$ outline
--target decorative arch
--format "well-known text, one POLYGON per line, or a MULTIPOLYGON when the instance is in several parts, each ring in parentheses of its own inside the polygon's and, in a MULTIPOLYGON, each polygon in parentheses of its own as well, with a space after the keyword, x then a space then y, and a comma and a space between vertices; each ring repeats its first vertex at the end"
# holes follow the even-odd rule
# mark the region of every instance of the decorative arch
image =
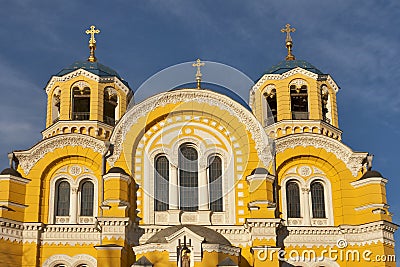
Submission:
POLYGON ((89 267, 97 267, 97 260, 93 256, 85 254, 81 254, 75 255, 72 257, 65 254, 55 254, 57 255, 53 255, 46 259, 47 260, 43 263, 42 267, 54 267, 58 265, 59 264, 63 264, 68 267, 77 267, 82 264, 86 264, 89 267))
POLYGON ((123 149, 122 145, 126 135, 133 125, 137 123, 139 119, 145 116, 154 109, 170 104, 193 102, 215 106, 223 110, 228 112, 238 119, 239 122, 244 125, 251 134, 252 138, 255 142, 256 149, 259 157, 265 166, 268 166, 272 157, 270 151, 268 138, 266 135, 262 126, 257 120, 252 113, 236 102, 224 95, 209 91, 204 91, 193 89, 183 89, 179 90, 162 93, 149 98, 135 106, 127 112, 116 126, 110 140, 115 146, 114 155, 108 159, 109 163, 113 165, 120 155, 123 149))

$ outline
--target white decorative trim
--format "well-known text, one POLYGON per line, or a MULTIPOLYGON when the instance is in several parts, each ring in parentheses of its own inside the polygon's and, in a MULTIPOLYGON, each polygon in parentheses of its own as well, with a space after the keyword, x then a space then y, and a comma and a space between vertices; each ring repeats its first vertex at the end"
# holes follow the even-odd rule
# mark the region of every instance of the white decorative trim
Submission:
POLYGON ((92 80, 96 82, 103 83, 115 83, 119 88, 120 89, 127 94, 131 91, 119 78, 115 76, 109 77, 100 77, 84 69, 80 68, 65 75, 60 77, 58 76, 52 76, 45 89, 46 93, 48 94, 53 86, 56 82, 63 82, 68 81, 75 78, 79 76, 83 76, 92 80))
POLYGON ((53 255, 46 259, 47 260, 43 263, 42 267, 52 267, 57 265, 58 264, 64 264, 67 266, 76 267, 82 264, 86 264, 89 267, 95 267, 97 266, 97 262, 96 258, 86 254, 81 254, 75 255, 72 257, 69 256, 64 254, 55 254, 57 255, 53 255))
POLYGON ((354 188, 358 188, 364 186, 373 184, 386 185, 386 184, 388 181, 387 179, 380 177, 370 177, 372 178, 368 178, 360 180, 355 181, 350 183, 354 188))
MULTIPOLYGON (((80 215, 80 208, 81 192, 80 187, 82 182, 86 180, 92 182, 94 186, 94 190, 93 215, 91 220, 88 220, 94 222, 93 218, 97 216, 98 212, 98 179, 93 175, 93 171, 86 166, 74 164, 74 165, 63 167, 56 171, 56 175, 50 179, 50 191, 48 209, 49 209, 48 216, 48 220, 51 224, 55 223, 64 224, 75 224, 81 222, 86 223, 84 219, 79 219, 80 215), (56 202, 56 198, 55 194, 57 181, 58 182, 62 180, 66 180, 70 185, 70 216, 55 216, 55 211, 54 207, 56 202), (70 171, 71 167, 78 167, 82 170, 75 179, 70 175, 70 171)), ((86 220, 89 217, 85 216, 86 220)))
POLYGON ((9 206, 13 206, 19 208, 23 208, 23 209, 29 206, 26 205, 17 203, 10 201, 0 201, 0 205, 3 205, 8 207, 9 206))
POLYGON ((205 243, 202 245, 203 251, 205 251, 210 253, 214 252, 221 253, 234 256, 240 256, 241 250, 240 248, 236 247, 229 246, 225 245, 217 244, 211 244, 205 243))
POLYGON ((68 245, 72 246, 79 245, 91 245, 98 244, 100 240, 101 234, 98 228, 94 225, 46 225, 43 230, 43 232, 40 237, 42 245, 46 244, 63 245, 68 245))
POLYGON ((380 243, 394 246, 394 232, 397 230, 398 226, 390 222, 384 221, 378 221, 361 225, 342 225, 335 227, 316 227, 318 226, 306 227, 303 226, 299 227, 295 226, 287 227, 289 234, 285 240, 285 247, 305 247, 309 248, 316 247, 332 247, 336 246, 338 240, 346 240, 349 246, 362 246, 380 243))
POLYGON ((123 174, 119 173, 109 173, 103 176, 104 181, 112 180, 113 179, 117 179, 127 183, 130 184, 132 180, 130 176, 128 175, 123 174))
POLYGON ((122 146, 126 135, 133 125, 137 123, 138 120, 156 108, 171 104, 175 104, 181 102, 192 102, 203 103, 214 106, 227 111, 239 120, 251 134, 256 145, 256 149, 259 157, 265 166, 268 166, 272 158, 270 151, 268 138, 265 133, 261 125, 250 111, 246 110, 243 106, 226 96, 209 91, 206 91, 194 89, 184 89, 174 91, 166 92, 153 96, 138 104, 128 111, 126 113, 116 126, 114 131, 110 139, 114 146, 115 147, 113 156, 108 159, 109 163, 113 165, 120 155, 122 151, 122 146))
POLYGON ((276 140, 276 154, 283 153, 287 149, 298 147, 309 147, 322 148, 328 152, 333 153, 337 158, 345 163, 347 167, 355 178, 362 167, 362 162, 368 154, 365 152, 354 152, 348 147, 342 143, 337 140, 331 138, 327 138, 323 136, 312 134, 302 134, 300 135, 291 135, 280 138, 276 140))
MULTIPOLYGON (((315 80, 319 79, 318 78, 318 74, 316 74, 307 70, 301 68, 301 67, 297 67, 293 69, 286 72, 282 74, 264 74, 257 82, 252 88, 251 91, 255 91, 259 89, 267 80, 282 80, 295 75, 298 74, 302 74, 315 80)), ((336 92, 338 92, 339 88, 335 82, 333 80, 329 74, 327 77, 328 82, 335 91, 336 92)))
POLYGON ((389 209, 389 205, 388 204, 378 203, 380 204, 374 203, 373 204, 369 204, 361 206, 354 208, 356 211, 361 211, 367 209, 374 208, 389 209))
POLYGON ((7 174, 5 175, 0 175, 0 181, 9 181, 24 185, 29 183, 31 180, 26 178, 15 176, 7 174))
POLYGON ((47 154, 52 152, 58 148, 63 148, 66 146, 72 146, 74 147, 79 146, 85 148, 89 148, 98 153, 103 154, 106 149, 103 141, 97 139, 86 135, 76 134, 68 134, 64 135, 60 135, 45 139, 41 141, 29 150, 23 151, 19 151, 13 152, 19 161, 21 167, 26 175, 29 173, 33 166, 47 154))

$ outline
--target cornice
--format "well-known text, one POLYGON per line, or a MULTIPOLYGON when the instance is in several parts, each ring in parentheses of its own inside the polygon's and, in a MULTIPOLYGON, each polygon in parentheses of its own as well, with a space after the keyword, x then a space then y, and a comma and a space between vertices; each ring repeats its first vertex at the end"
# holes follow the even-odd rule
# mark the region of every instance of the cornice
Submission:
POLYGON ((345 163, 347 167, 355 178, 358 174, 359 169, 360 170, 362 166, 362 162, 368 154, 365 152, 354 152, 348 147, 339 141, 331 138, 315 134, 298 134, 296 135, 290 135, 280 138, 276 140, 276 154, 282 153, 288 149, 292 149, 296 147, 309 147, 322 148, 328 152, 332 153, 340 160, 345 163))
POLYGON ((42 140, 30 149, 25 151, 15 151, 14 153, 18 160, 21 167, 26 175, 28 175, 33 166, 47 154, 52 152, 58 148, 63 148, 66 146, 71 146, 75 147, 78 146, 91 149, 95 152, 102 154, 104 153, 106 149, 103 141, 97 139, 93 137, 87 135, 77 134, 66 134, 52 137, 42 140))

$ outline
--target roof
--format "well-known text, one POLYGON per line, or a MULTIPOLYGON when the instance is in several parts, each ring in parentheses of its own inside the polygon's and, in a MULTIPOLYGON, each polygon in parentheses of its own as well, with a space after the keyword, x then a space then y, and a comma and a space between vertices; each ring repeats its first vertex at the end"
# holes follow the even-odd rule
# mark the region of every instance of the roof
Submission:
POLYGON ((370 170, 365 173, 364 174, 359 180, 370 178, 383 177, 380 172, 374 170, 370 170))
POLYGON ((231 258, 227 257, 224 260, 217 264, 219 265, 216 266, 237 266, 239 265, 235 263, 231 258))
POLYGON ((11 168, 7 168, 5 169, 2 171, 1 171, 0 175, 12 175, 16 177, 22 177, 22 176, 19 172, 14 169, 11 168))
POLYGON ((282 61, 268 69, 264 74, 282 74, 293 69, 297 67, 304 69, 317 74, 323 74, 321 71, 314 66, 308 62, 304 60, 284 60, 286 61, 282 61))
MULTIPOLYGON (((251 109, 247 102, 235 92, 225 87, 214 84, 208 83, 203 82, 201 90, 211 91, 214 92, 227 96, 233 100, 240 104, 248 110, 251 111, 251 109)), ((183 89, 192 89, 196 87, 189 87, 194 84, 186 84, 182 87, 175 88, 169 91, 173 91, 183 89)))
POLYGON ((54 76, 63 76, 78 69, 84 69, 100 77, 116 77, 120 79, 128 88, 130 84, 121 78, 121 77, 116 71, 109 67, 97 62, 81 61, 76 61, 71 65, 62 69, 60 72, 59 72, 54 76))
POLYGON ((128 175, 127 172, 123 169, 119 167, 112 167, 107 173, 107 174, 112 173, 118 173, 126 175, 128 175))
POLYGON ((160 231, 151 237, 146 243, 146 244, 155 243, 167 243, 167 240, 165 238, 185 227, 187 228, 198 235, 203 237, 205 243, 216 244, 227 245, 231 245, 231 244, 224 236, 217 232, 209 228, 203 226, 195 225, 176 225, 178 226, 174 226, 166 228, 160 231))
POLYGON ((148 265, 152 266, 153 264, 144 256, 143 255, 140 259, 135 262, 133 266, 150 266, 148 265))

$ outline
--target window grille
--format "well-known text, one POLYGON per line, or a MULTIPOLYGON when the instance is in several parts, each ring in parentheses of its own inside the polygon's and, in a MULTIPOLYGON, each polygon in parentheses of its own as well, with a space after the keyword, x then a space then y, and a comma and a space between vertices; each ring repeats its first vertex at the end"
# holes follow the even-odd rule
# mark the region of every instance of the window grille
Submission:
POLYGON ((93 183, 89 181, 86 181, 82 184, 81 189, 81 206, 80 215, 83 216, 93 216, 94 196, 94 187, 93 183))
POLYGON ((311 184, 311 188, 312 208, 313 218, 326 218, 325 207, 324 192, 324 188, 321 182, 314 182, 311 184))
POLYGON ((216 212, 222 212, 223 210, 223 203, 222 180, 222 163, 221 158, 217 156, 214 156, 210 158, 209 163, 209 182, 210 210, 216 212))
POLYGON ((194 211, 198 210, 198 156, 197 152, 195 148, 189 144, 183 144, 179 149, 179 170, 180 192, 180 209, 186 211, 194 211))
POLYGON ((155 211, 164 211, 168 210, 169 194, 169 162, 166 156, 160 156, 155 159, 155 198, 154 207, 155 211))
POLYGON ((300 218, 300 196, 299 187, 297 183, 293 181, 289 181, 286 186, 287 208, 287 212, 288 218, 300 218))
POLYGON ((66 181, 62 181, 58 184, 57 189, 56 212, 56 216, 69 216, 70 202, 70 186, 68 182, 66 181))

